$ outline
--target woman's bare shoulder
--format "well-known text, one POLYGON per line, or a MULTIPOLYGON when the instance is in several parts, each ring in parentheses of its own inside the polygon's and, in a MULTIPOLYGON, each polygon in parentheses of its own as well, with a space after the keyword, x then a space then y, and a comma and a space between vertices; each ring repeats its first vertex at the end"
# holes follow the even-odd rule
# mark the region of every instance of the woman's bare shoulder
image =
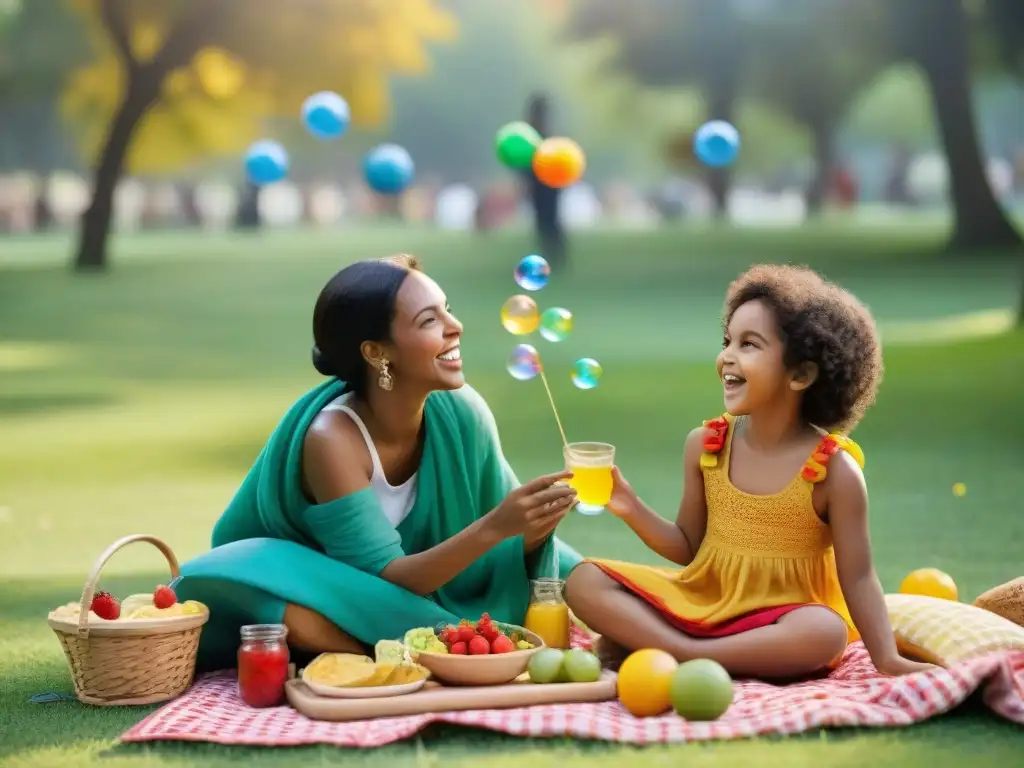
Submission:
POLYGON ((349 415, 342 411, 334 409, 325 409, 318 414, 308 428, 303 441, 303 483, 310 496, 319 504, 356 492, 369 486, 372 475, 372 463, 367 446, 358 427, 349 415))

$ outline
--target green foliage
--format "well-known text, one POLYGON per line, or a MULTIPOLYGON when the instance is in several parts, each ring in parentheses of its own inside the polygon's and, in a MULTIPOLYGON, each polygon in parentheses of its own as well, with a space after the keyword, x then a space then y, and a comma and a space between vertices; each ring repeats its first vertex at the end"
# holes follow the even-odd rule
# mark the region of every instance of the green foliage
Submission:
POLYGON ((887 69, 851 104, 845 125, 846 130, 858 139, 888 143, 905 143, 914 147, 934 146, 937 140, 930 95, 925 81, 919 69, 912 64, 902 64, 887 69))

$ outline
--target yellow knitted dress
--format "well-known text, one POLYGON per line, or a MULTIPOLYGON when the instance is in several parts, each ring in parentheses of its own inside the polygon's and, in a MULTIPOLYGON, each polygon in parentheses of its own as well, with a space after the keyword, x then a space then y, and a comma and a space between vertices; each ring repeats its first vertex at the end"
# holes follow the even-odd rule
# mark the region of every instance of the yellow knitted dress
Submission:
POLYGON ((697 637, 721 637, 771 624, 791 610, 814 603, 836 610, 848 625, 850 642, 859 639, 839 585, 830 528, 817 516, 812 503, 813 484, 825 478, 829 458, 843 448, 863 466, 863 455, 856 443, 841 435, 822 432, 823 438, 801 471, 779 494, 753 495, 738 490, 729 479, 733 417, 727 415, 704 424, 707 430, 701 462, 707 505, 707 532, 692 562, 681 570, 608 560, 588 560, 635 594, 643 598, 680 630, 697 637))

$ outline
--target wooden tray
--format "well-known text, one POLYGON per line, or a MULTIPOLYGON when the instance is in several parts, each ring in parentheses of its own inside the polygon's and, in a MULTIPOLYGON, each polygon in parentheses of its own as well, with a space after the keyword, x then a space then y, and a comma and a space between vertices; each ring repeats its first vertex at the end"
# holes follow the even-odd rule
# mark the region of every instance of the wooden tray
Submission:
POLYGON ((478 687, 449 687, 430 680, 420 691, 398 696, 368 699, 338 699, 319 696, 297 677, 286 684, 287 701, 298 711, 311 719, 331 721, 349 721, 440 712, 479 709, 505 709, 543 704, 589 702, 600 702, 614 699, 617 694, 615 675, 606 673, 605 677, 594 683, 533 684, 525 675, 510 684, 478 687))

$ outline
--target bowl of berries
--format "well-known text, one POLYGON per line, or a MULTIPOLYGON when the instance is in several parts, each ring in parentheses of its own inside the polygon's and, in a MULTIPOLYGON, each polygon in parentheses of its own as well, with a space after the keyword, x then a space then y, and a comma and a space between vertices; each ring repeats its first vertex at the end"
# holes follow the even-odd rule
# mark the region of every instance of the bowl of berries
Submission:
POLYGON ((498 685, 511 682, 525 672, 531 656, 546 645, 539 636, 522 627, 492 620, 486 612, 476 621, 462 620, 458 625, 444 625, 436 628, 424 627, 413 629, 406 633, 403 642, 412 657, 440 681, 452 685, 498 685))

